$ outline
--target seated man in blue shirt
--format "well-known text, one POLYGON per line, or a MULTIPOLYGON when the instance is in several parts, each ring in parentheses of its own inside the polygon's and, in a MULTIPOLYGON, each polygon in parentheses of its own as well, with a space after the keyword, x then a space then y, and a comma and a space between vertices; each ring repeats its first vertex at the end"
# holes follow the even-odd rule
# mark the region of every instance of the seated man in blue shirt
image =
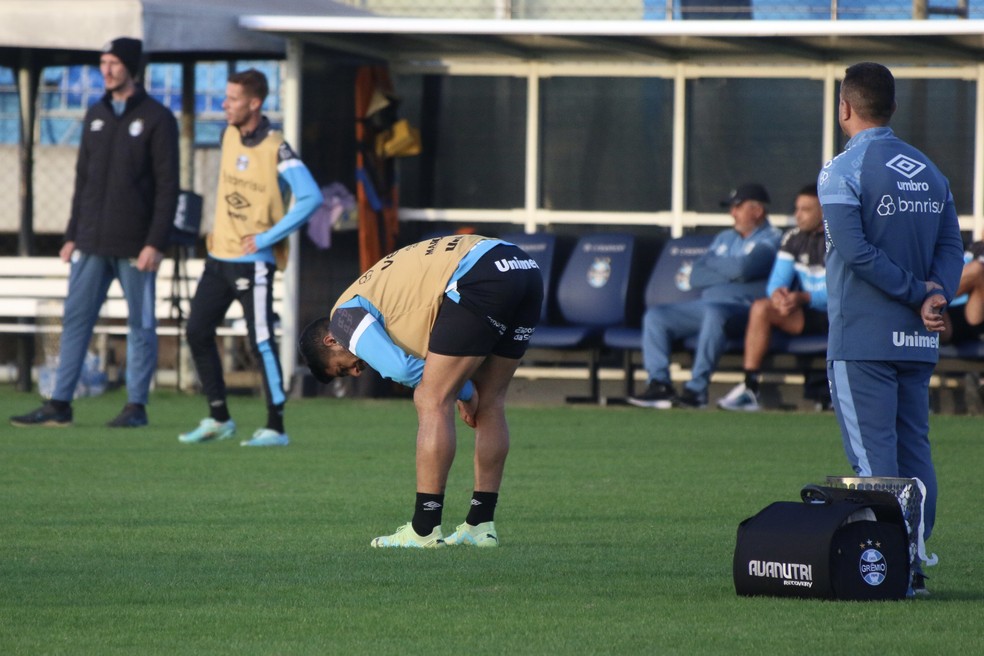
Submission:
POLYGON ((746 330, 743 363, 745 379, 718 402, 718 407, 727 410, 756 411, 760 409, 758 398, 761 366, 769 349, 773 327, 791 335, 826 334, 828 330, 823 217, 815 182, 800 190, 795 200, 795 218, 797 226, 785 233, 766 288, 767 298, 758 299, 752 305, 746 330))
POLYGON ((775 259, 782 232, 769 224, 767 207, 771 197, 761 184, 746 184, 737 188, 721 205, 729 208, 735 227, 723 231, 716 236, 707 252, 694 262, 690 276, 690 286, 702 289, 700 300, 654 306, 647 309, 643 324, 643 361, 650 380, 644 394, 627 399, 631 404, 641 407, 664 409, 674 406, 698 408, 706 406, 710 378, 726 346, 728 334, 740 334, 746 323, 751 302, 765 295, 765 284, 775 259), (694 335, 698 337, 691 380, 685 385, 679 398, 670 380, 669 368, 673 342, 694 335))

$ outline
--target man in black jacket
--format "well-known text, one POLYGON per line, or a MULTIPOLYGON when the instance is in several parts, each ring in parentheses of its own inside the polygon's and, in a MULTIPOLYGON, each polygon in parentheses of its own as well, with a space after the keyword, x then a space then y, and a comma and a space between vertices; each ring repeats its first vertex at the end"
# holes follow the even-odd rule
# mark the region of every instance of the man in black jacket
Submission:
POLYGON ((65 304, 56 386, 50 401, 31 413, 10 418, 13 426, 69 426, 72 422, 71 404, 98 315, 114 277, 120 281, 128 306, 128 326, 126 376, 128 400, 121 413, 107 424, 111 427, 133 427, 147 425, 146 403, 157 360, 155 303, 157 270, 168 242, 177 204, 179 163, 176 121, 171 111, 150 97, 137 82, 143 47, 139 40, 121 37, 106 44, 99 62, 107 93, 87 111, 78 157, 71 215, 60 257, 71 264, 68 293, 65 304))

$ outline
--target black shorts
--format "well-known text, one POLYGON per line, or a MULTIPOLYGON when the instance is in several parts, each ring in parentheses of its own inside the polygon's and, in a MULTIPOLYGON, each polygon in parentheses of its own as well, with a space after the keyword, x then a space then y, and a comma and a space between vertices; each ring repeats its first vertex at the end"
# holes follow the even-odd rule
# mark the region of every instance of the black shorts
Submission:
POLYGON ((951 321, 952 331, 951 344, 978 338, 984 331, 984 326, 981 325, 973 326, 968 323, 965 314, 966 305, 962 304, 957 306, 946 308, 951 321))
POLYGON ((492 354, 513 359, 520 359, 526 350, 540 316, 543 297, 543 281, 534 260, 517 246, 500 244, 484 254, 456 284, 461 301, 457 303, 445 296, 430 335, 429 352, 452 356, 480 356, 492 354))
POLYGON ((820 335, 829 333, 829 323, 827 311, 822 311, 807 307, 804 310, 804 328, 801 335, 820 335))

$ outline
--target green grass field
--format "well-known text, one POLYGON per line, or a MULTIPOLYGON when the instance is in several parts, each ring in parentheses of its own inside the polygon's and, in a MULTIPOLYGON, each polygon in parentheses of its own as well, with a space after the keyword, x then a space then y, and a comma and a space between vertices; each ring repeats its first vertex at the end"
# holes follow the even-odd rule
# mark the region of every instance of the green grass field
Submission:
MULTIPOLYGON (((800 487, 830 474, 849 475, 832 414, 761 413, 738 416, 713 410, 657 412, 624 407, 517 407, 510 411, 513 445, 496 520, 503 546, 498 550, 376 551, 368 541, 411 518, 415 416, 410 402, 309 399, 288 403, 288 428, 294 443, 286 449, 243 449, 234 441, 186 447, 175 440, 205 413, 201 397, 155 393, 149 428, 112 432, 101 427, 124 402, 119 392, 75 403, 76 425, 69 429, 14 429, 5 418, 32 408, 37 398, 0 387, 0 637, 0 654, 343 654, 386 653, 537 654, 976 654, 984 642, 979 470, 984 454, 979 417, 934 417, 933 437, 941 490, 938 527, 929 549, 940 554, 941 564, 929 571, 932 598, 904 602, 858 603, 736 597, 730 565, 738 522, 775 500, 797 500, 800 487)), ((447 493, 445 532, 463 519, 471 493, 471 432, 459 423, 460 444, 447 493)), ((231 407, 244 436, 260 424, 265 412, 260 399, 232 398, 231 407)))

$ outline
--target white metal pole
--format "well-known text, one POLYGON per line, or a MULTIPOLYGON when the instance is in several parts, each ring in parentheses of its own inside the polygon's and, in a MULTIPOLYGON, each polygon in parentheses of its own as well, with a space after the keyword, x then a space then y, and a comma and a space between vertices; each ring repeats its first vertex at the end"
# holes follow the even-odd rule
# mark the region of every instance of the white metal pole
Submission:
POLYGON ((535 217, 539 200, 539 71, 537 63, 530 63, 527 76, 528 99, 527 104, 526 167, 524 208, 525 212, 524 231, 532 234, 537 228, 535 217))
POLYGON ((683 236, 683 215, 685 208, 686 132, 686 78, 683 64, 677 66, 674 82, 673 124, 672 145, 671 213, 672 217, 671 236, 675 238, 683 236))
POLYGON ((971 240, 984 239, 984 64, 979 64, 976 85, 975 112, 975 134, 973 190, 972 208, 973 214, 973 224, 971 240))
POLYGON ((822 159, 820 167, 835 156, 835 130, 838 125, 838 118, 836 114, 837 101, 836 88, 836 67, 829 63, 825 68, 822 97, 824 105, 822 115, 822 159))
MULTIPOLYGON (((284 303, 281 321, 283 332, 280 342, 280 356, 285 388, 289 389, 296 365, 299 295, 299 253, 300 247, 299 232, 294 232, 289 238, 290 247, 288 264, 284 273, 284 303)), ((298 38, 290 38, 287 42, 287 56, 283 84, 283 95, 284 137, 300 155, 301 117, 301 81, 303 57, 303 44, 298 38)))

